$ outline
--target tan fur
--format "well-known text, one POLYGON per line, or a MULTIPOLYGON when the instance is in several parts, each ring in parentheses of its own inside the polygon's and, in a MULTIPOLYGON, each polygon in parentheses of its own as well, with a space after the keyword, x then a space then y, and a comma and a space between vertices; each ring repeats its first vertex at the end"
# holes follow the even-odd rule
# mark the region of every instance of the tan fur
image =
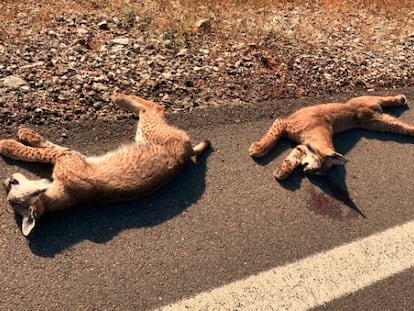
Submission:
POLYGON ((303 165, 305 173, 322 174, 333 165, 342 165, 346 162, 342 155, 335 151, 332 140, 333 134, 354 128, 359 128, 389 132, 414 136, 414 126, 382 112, 382 107, 406 105, 406 98, 402 95, 385 97, 373 96, 364 96, 354 98, 345 103, 331 103, 302 108, 285 119, 276 119, 266 134, 258 141, 252 143, 249 149, 249 154, 253 157, 261 157, 268 153, 275 145, 280 137, 285 137, 300 143, 276 169, 273 175, 278 179, 284 179, 299 165, 303 165))
POLYGON ((0 140, 0 154, 13 159, 32 162, 54 163, 53 181, 30 181, 20 174, 15 174, 4 182, 8 193, 8 199, 11 204, 23 217, 23 231, 25 235, 29 234, 39 216, 46 212, 58 211, 89 202, 102 202, 128 200, 144 196, 155 191, 176 175, 190 158, 203 152, 210 144, 205 140, 193 148, 189 137, 184 131, 167 124, 164 114, 164 109, 159 105, 136 96, 129 96, 121 94, 114 94, 111 99, 119 105, 138 114, 139 118, 135 142, 103 155, 94 157, 87 157, 78 152, 52 143, 30 129, 23 128, 18 131, 18 137, 21 142, 9 139, 0 140))

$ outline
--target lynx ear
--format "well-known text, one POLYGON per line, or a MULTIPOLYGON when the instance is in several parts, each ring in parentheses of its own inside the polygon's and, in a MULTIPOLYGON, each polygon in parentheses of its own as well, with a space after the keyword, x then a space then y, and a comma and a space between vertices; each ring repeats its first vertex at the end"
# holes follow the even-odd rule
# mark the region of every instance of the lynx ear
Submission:
POLYGON ((28 215, 24 215, 23 217, 22 226, 22 232, 25 237, 27 237, 31 232, 35 226, 36 224, 37 219, 38 221, 39 216, 37 212, 34 208, 29 208, 30 212, 28 215))
POLYGON ((345 165, 346 161, 346 160, 342 154, 336 152, 333 154, 328 156, 329 160, 330 160, 332 165, 345 165))
POLYGON ((22 232, 25 237, 27 237, 35 226, 36 222, 35 218, 34 218, 30 215, 25 215, 27 216, 23 216, 22 228, 22 232))

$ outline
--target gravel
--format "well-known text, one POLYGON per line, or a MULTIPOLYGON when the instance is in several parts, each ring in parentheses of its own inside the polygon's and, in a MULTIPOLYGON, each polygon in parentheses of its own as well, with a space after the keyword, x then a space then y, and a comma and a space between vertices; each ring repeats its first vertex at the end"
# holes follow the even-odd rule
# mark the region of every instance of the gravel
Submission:
MULTIPOLYGON (((384 35, 390 24, 384 23, 378 26, 378 20, 362 15, 353 19, 365 20, 367 27, 377 27, 370 42, 351 25, 343 25, 329 33, 313 33, 311 39, 305 40, 290 30, 291 16, 275 13, 270 30, 263 31, 262 35, 255 37, 241 34, 234 38, 213 32, 214 21, 207 19, 197 21, 198 32, 187 36, 168 33, 151 33, 137 27, 126 27, 124 21, 118 17, 101 16, 73 13, 56 17, 53 24, 39 31, 35 31, 22 21, 15 29, 21 39, 0 42, 0 122, 7 125, 27 123, 39 124, 100 119, 106 120, 128 118, 132 116, 116 107, 108 99, 113 90, 132 93, 160 102, 171 112, 187 111, 209 106, 228 105, 256 105, 281 98, 291 98, 365 90, 369 92, 380 89, 414 85, 414 32, 411 28, 386 39, 384 35)), ((305 16, 306 12, 291 13, 305 16)))

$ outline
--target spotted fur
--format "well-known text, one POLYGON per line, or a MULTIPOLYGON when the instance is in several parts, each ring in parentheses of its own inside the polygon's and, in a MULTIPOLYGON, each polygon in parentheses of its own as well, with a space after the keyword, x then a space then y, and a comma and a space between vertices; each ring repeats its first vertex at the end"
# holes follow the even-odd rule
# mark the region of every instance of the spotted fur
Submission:
POLYGON ((345 158, 334 150, 332 138, 334 134, 354 128, 360 128, 414 136, 414 125, 405 122, 383 112, 382 107, 406 105, 406 99, 404 95, 383 97, 377 96, 364 96, 354 98, 345 103, 334 103, 324 104, 302 108, 285 119, 276 119, 265 135, 258 141, 252 143, 249 148, 249 154, 253 157, 261 157, 267 154, 276 144, 280 137, 287 137, 299 144, 276 169, 273 174, 276 179, 284 179, 290 175, 297 166, 302 165, 306 173, 315 174, 323 174, 334 165, 345 165, 345 158))
POLYGON ((19 141, 10 139, 0 140, 0 154, 13 159, 22 161, 50 163, 54 164, 52 181, 46 180, 28 180, 23 174, 16 174, 5 180, 4 185, 8 193, 8 200, 14 209, 23 216, 23 223, 22 230, 24 235, 28 235, 41 215, 47 212, 63 210, 81 204, 92 202, 102 202, 126 200, 137 198, 152 193, 163 185, 176 175, 190 158, 203 152, 209 145, 208 141, 204 141, 193 148, 189 137, 186 132, 167 124, 162 106, 135 96, 129 96, 122 94, 116 94, 111 97, 114 102, 123 107, 138 114, 139 118, 135 142, 121 147, 115 150, 100 156, 88 157, 77 151, 57 145, 44 138, 33 130, 23 128, 18 131, 19 141))

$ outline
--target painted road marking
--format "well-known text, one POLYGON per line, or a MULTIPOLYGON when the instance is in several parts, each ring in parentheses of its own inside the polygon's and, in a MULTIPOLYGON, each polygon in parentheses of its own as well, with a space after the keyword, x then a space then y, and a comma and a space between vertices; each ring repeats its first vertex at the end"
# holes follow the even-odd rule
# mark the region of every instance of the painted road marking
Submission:
POLYGON ((297 262, 278 267, 230 284, 200 294, 193 297, 164 307, 159 310, 174 310, 304 310, 321 305, 349 293, 354 292, 414 266, 414 221, 387 230, 360 240, 305 258, 297 262))

